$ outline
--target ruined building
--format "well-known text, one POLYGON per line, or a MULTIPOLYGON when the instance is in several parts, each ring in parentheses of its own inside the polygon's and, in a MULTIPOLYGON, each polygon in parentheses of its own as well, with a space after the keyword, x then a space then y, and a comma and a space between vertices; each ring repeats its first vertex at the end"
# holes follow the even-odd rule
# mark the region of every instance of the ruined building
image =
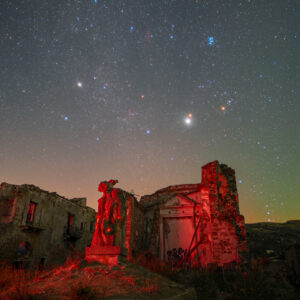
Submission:
POLYGON ((223 164, 215 161, 202 166, 202 183, 177 185, 161 189, 150 195, 143 196, 139 202, 132 194, 114 186, 119 182, 115 180, 101 182, 98 189, 104 194, 98 201, 98 213, 86 206, 86 198, 78 198, 69 200, 54 193, 49 193, 31 185, 23 185, 19 186, 3 183, 0 188, 0 261, 7 260, 17 265, 42 266, 46 264, 62 263, 72 251, 85 252, 87 261, 97 260, 106 263, 115 264, 122 259, 130 260, 144 253, 150 253, 164 262, 179 266, 186 264, 194 266, 213 264, 222 265, 240 261, 240 253, 246 249, 246 237, 243 217, 239 211, 239 203, 234 170, 223 164))
POLYGON ((244 223, 244 217, 240 215, 237 189, 234 170, 223 164, 215 161, 202 166, 202 181, 198 184, 188 184, 172 186, 159 190, 153 194, 141 197, 141 204, 145 209, 145 219, 144 246, 163 261, 179 264, 187 261, 191 264, 205 266, 211 263, 215 263, 219 265, 239 261, 239 253, 246 249, 246 237, 244 223))
POLYGON ((43 268, 45 265, 62 264, 68 255, 75 252, 84 253, 85 249, 91 242, 94 233, 95 217, 96 213, 93 209, 86 206, 86 198, 75 198, 70 200, 60 196, 55 193, 50 193, 32 185, 15 185, 2 183, 0 187, 0 261, 6 261, 18 267, 24 267, 43 268))
POLYGON ((238 196, 234 170, 223 164, 215 161, 202 167, 202 182, 198 184, 188 184, 172 186, 159 190, 151 195, 142 196, 140 203, 130 194, 120 189, 114 187, 117 181, 102 182, 99 186, 99 191, 103 192, 103 196, 99 200, 96 229, 91 247, 87 248, 86 255, 88 260, 106 261, 110 263, 117 263, 118 259, 124 257, 128 259, 146 251, 153 254, 162 261, 178 265, 187 264, 194 266, 205 266, 211 263, 221 265, 239 261, 241 252, 246 249, 246 239, 243 216, 239 212, 238 196))

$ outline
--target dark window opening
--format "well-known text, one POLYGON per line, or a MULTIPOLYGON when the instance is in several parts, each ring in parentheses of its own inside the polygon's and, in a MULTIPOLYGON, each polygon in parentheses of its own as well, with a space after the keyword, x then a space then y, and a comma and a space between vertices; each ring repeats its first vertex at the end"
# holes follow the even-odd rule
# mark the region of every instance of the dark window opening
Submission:
POLYGON ((26 224, 33 224, 35 214, 37 205, 37 203, 32 202, 31 200, 29 204, 28 211, 26 220, 26 224))
POLYGON ((39 267, 39 271, 43 271, 44 270, 45 262, 46 259, 44 257, 40 259, 39 267))
POLYGON ((80 229, 83 230, 84 226, 84 223, 81 223, 80 229))
POLYGON ((90 222, 90 232, 94 232, 95 228, 95 223, 94 222, 90 222))
POLYGON ((73 226, 74 219, 74 215, 70 214, 68 214, 68 218, 67 231, 68 235, 70 233, 73 226))

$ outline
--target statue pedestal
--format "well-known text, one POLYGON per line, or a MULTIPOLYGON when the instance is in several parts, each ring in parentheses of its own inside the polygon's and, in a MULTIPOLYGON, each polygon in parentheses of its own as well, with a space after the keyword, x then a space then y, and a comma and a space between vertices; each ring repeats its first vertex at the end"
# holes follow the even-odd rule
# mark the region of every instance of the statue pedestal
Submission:
POLYGON ((86 257, 85 257, 88 262, 97 261, 104 264, 113 265, 117 265, 118 263, 118 259, 121 252, 121 250, 119 246, 93 246, 91 247, 87 247, 86 250, 86 257))

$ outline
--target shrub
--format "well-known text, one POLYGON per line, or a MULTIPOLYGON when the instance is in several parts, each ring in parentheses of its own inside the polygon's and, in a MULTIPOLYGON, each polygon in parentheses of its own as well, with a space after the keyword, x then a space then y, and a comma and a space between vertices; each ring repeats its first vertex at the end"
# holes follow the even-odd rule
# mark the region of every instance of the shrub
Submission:
POLYGON ((72 299, 88 300, 97 299, 97 295, 98 295, 97 291, 90 286, 83 283, 81 283, 77 285, 72 287, 71 292, 72 299))

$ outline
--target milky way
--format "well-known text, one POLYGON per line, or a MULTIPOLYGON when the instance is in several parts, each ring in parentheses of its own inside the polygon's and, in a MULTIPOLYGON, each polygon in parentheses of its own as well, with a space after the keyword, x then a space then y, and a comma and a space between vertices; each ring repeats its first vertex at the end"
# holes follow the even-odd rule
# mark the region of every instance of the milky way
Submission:
POLYGON ((201 182, 201 166, 215 159, 236 169, 241 212, 248 222, 259 221, 281 221, 300 218, 300 119, 299 80, 299 5, 297 0, 197 1, 193 0, 77 1, 65 0, 21 1, 1 1, 0 8, 0 181, 17 184, 29 183, 67 197, 88 197, 88 204, 96 209, 98 196, 97 187, 100 180, 119 179, 118 186, 141 196, 172 184, 201 182))

